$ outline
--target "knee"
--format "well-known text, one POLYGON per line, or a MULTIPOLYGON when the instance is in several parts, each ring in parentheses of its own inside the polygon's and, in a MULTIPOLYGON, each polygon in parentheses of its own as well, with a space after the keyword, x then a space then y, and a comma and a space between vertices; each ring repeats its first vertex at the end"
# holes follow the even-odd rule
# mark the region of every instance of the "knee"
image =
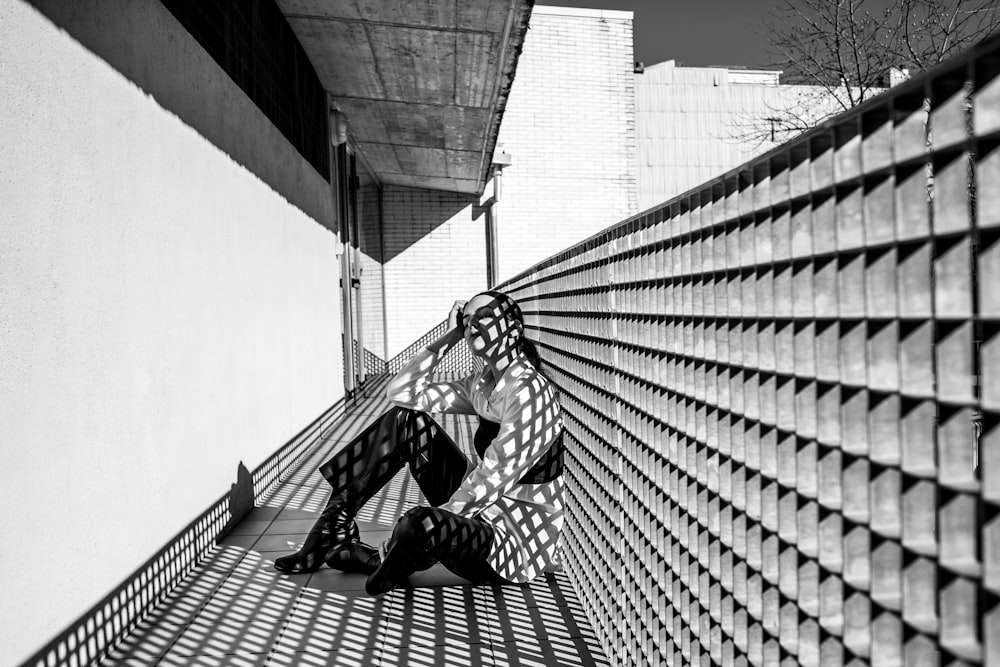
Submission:
POLYGON ((405 512, 398 520, 392 537, 398 542, 411 545, 425 542, 428 534, 433 527, 432 508, 416 507, 405 512))
POLYGON ((394 406, 385 413, 385 418, 393 422, 398 426, 402 426, 408 424, 424 424, 429 418, 425 413, 409 408, 398 406, 394 406))

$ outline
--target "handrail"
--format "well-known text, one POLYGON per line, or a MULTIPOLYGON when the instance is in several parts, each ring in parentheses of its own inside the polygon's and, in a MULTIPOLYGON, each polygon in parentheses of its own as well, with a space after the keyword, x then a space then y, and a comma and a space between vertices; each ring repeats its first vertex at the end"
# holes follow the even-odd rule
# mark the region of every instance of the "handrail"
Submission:
POLYGON ((248 480, 250 488, 241 488, 239 482, 190 523, 97 603, 22 663, 23 667, 75 667, 99 663, 189 574, 215 545, 242 517, 240 513, 249 509, 243 501, 243 496, 250 495, 255 502, 266 498, 274 491, 282 475, 313 446, 319 442, 324 432, 344 414, 344 403, 343 399, 329 408, 292 438, 253 471, 248 480))

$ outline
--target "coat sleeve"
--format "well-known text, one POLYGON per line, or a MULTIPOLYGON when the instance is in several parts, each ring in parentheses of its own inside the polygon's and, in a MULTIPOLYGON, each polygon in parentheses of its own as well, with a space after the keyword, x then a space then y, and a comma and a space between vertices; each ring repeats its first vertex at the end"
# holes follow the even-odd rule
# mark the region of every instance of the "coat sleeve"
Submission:
POLYGON ((482 459, 448 501, 439 508, 464 516, 471 516, 497 502, 501 496, 506 495, 546 452, 561 428, 559 407, 551 390, 543 380, 536 376, 529 381, 516 385, 505 399, 499 433, 486 449, 482 459))
POLYGON ((448 413, 471 414, 475 412, 471 398, 471 389, 476 378, 475 374, 450 382, 430 382, 428 378, 440 360, 440 356, 427 348, 415 354, 390 382, 387 388, 387 397, 392 404, 399 406, 430 413, 448 413))

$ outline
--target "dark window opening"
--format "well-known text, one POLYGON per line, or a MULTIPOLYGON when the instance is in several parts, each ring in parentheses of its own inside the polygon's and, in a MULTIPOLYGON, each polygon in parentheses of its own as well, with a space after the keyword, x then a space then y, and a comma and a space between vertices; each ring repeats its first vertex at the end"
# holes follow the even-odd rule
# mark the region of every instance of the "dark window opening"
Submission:
POLYGON ((327 109, 326 94, 312 65, 282 13, 273 0, 206 0, 198 2, 187 0, 160 0, 163 4, 271 121, 308 162, 326 179, 330 178, 329 153, 327 147, 327 109))

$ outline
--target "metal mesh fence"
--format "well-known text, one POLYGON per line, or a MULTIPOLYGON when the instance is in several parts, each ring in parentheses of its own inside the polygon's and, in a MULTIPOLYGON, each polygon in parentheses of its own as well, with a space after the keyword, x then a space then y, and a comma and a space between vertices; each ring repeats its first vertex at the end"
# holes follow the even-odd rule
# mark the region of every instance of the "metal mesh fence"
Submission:
MULTIPOLYGON (((436 371, 440 373, 452 373, 460 375, 466 375, 482 368, 482 361, 470 353, 466 344, 462 342, 453 347, 440 361, 436 371)), ((398 373, 407 362, 417 353, 446 333, 448 324, 446 319, 438 324, 394 357, 385 363, 385 369, 391 375, 398 373)))
MULTIPOLYGON (((217 541, 242 517, 233 515, 233 500, 231 496, 235 487, 194 520, 140 567, 129 575, 100 601, 22 663, 23 667, 80 667, 100 663, 181 583, 216 546, 217 541)), ((266 499, 273 493, 288 470, 312 448, 322 442, 323 435, 344 416, 344 402, 332 406, 254 470, 250 477, 251 492, 256 503, 266 499)))
POLYGON ((570 444, 565 562, 615 664, 1000 664, 1000 84, 1000 41, 993 40, 716 179, 549 259, 500 287, 518 300, 562 395, 570 444))

